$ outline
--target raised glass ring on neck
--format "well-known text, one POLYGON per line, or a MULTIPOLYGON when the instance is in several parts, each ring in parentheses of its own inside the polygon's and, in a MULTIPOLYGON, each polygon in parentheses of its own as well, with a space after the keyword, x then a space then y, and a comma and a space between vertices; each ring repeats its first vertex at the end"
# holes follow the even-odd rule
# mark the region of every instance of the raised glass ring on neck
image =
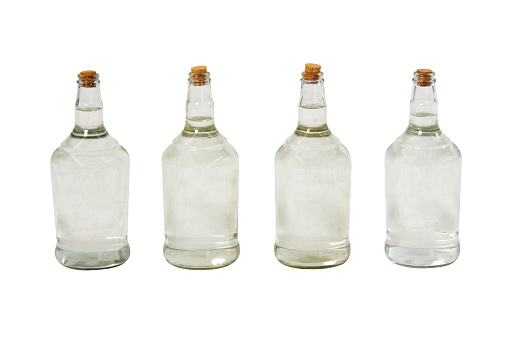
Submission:
POLYGON ((208 72, 198 74, 190 72, 189 75, 189 84, 193 85, 194 86, 201 86, 206 85, 210 83, 210 73, 208 72))
POLYGON ((319 81, 323 81, 323 72, 315 73, 317 74, 312 74, 304 72, 302 72, 302 76, 301 81, 303 84, 315 84, 321 82, 319 81))

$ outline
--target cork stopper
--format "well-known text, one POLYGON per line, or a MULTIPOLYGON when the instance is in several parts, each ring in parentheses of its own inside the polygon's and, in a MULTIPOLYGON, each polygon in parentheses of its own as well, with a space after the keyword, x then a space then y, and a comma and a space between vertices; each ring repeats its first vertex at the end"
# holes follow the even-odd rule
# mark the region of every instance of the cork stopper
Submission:
POLYGON ((201 86, 206 85, 209 81, 209 75, 210 75, 207 71, 207 67, 205 66, 195 66, 191 68, 190 79, 191 82, 193 86, 201 86))
POLYGON ((305 70, 302 74, 302 78, 305 80, 310 81, 315 81, 317 82, 320 78, 321 72, 320 74, 321 68, 321 66, 317 64, 311 63, 306 63, 305 66, 305 70))
POLYGON ((435 75, 433 71, 429 69, 416 69, 418 70, 414 73, 414 77, 417 82, 417 85, 423 87, 427 87, 432 85, 433 84, 434 76, 435 75))
POLYGON ((198 74, 202 74, 207 72, 207 67, 205 66, 195 66, 191 68, 191 73, 198 74))
POLYGON ((98 81, 99 75, 95 71, 91 70, 85 70, 87 71, 83 71, 78 74, 78 77, 82 84, 80 85, 83 87, 96 87, 96 81, 98 81))

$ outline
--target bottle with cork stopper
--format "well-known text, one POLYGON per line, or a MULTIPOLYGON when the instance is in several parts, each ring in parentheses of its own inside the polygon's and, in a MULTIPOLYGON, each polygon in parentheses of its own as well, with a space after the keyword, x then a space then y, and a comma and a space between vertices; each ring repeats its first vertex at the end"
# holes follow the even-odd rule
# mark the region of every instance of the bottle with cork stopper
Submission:
POLYGON ((405 131, 387 150, 385 157, 386 203, 386 233, 385 252, 389 260, 397 264, 410 267, 436 267, 451 264, 459 257, 460 247, 458 234, 459 228, 461 168, 462 158, 459 149, 440 129, 438 123, 435 73, 429 69, 419 69, 414 72, 409 124, 405 131))
POLYGON ((238 184, 239 160, 236 151, 218 131, 214 122, 214 104, 212 98, 209 73, 206 66, 191 67, 188 82, 188 94, 186 104, 186 122, 182 132, 165 151, 162 158, 165 231, 164 256, 169 263, 180 268, 195 269, 207 269, 220 268, 231 264, 238 258, 240 249, 237 235, 238 223, 238 184))
POLYGON ((127 238, 128 198, 129 186, 129 156, 125 149, 107 133, 103 123, 103 107, 99 85, 99 74, 89 70, 78 73, 78 93, 75 108, 75 125, 71 134, 51 156, 51 170, 57 242, 55 254, 58 261, 66 267, 77 269, 99 269, 115 267, 124 263, 129 258, 130 250, 127 238))
POLYGON ((301 93, 298 110, 298 124, 295 131, 278 150, 275 157, 276 179, 276 231, 275 256, 282 264, 297 268, 323 268, 336 266, 345 263, 350 253, 349 233, 351 162, 348 151, 338 138, 332 134, 327 125, 327 110, 324 91, 324 82, 320 64, 305 64, 305 70, 302 74, 301 85, 301 93))

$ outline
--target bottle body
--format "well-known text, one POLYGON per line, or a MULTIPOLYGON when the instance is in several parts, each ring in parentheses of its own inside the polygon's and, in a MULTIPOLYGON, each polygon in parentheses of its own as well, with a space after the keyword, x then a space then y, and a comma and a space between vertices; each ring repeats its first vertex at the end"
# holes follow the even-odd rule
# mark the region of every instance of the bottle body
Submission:
POLYGON ((164 255, 167 261, 177 267, 196 269, 220 268, 231 264, 238 258, 240 250, 237 236, 238 222, 238 176, 239 166, 237 153, 224 137, 217 132, 212 136, 191 135, 185 132, 176 138, 164 153, 162 158, 164 199, 165 231, 164 255))
POLYGON ((275 255, 280 262, 288 266, 299 268, 319 268, 336 266, 345 262, 350 254, 349 231, 351 159, 347 150, 330 131, 326 137, 315 133, 297 133, 289 137, 276 154, 275 162, 276 176, 276 232, 275 255))
POLYGON ((425 133, 408 130, 388 148, 385 159, 386 177, 386 206, 387 224, 386 255, 393 262, 401 265, 415 267, 430 267, 447 265, 454 262, 459 255, 460 249, 458 233, 459 227, 461 160, 459 149, 440 131, 425 133))
POLYGON ((64 266, 81 269, 97 269, 117 266, 125 262, 129 256, 129 246, 127 240, 128 195, 129 175, 129 155, 107 132, 104 136, 84 137, 70 135, 53 154, 51 161, 51 169, 57 239, 56 254, 57 260, 64 266))

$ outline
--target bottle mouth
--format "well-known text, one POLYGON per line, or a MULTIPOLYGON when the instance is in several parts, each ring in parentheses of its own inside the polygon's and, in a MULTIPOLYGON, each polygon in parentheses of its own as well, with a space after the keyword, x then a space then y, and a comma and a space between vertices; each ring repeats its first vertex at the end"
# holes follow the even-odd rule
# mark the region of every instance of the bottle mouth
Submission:
POLYGON ((307 84, 315 84, 321 82, 319 81, 323 81, 323 73, 321 72, 315 74, 311 74, 304 72, 302 72, 302 75, 301 82, 307 84))
POLYGON ((427 87, 433 85, 435 82, 435 74, 432 70, 428 69, 418 69, 418 70, 414 72, 414 76, 413 81, 415 81, 417 85, 423 87, 427 87))
POLYGON ((206 73, 197 74, 190 72, 189 75, 189 84, 193 85, 194 86, 201 86, 206 85, 210 83, 210 73, 206 72, 206 73))
POLYGON ((86 70, 88 71, 83 71, 78 74, 78 83, 83 87, 96 87, 99 82, 99 74, 92 70, 86 70))
POLYGON ((317 83, 322 80, 323 80, 323 74, 321 71, 321 66, 317 64, 312 63, 309 63, 305 64, 305 70, 306 71, 302 72, 302 76, 301 81, 304 83, 317 83))
POLYGON ((191 68, 191 72, 189 74, 189 84, 191 84, 194 86, 201 86, 206 85, 210 83, 210 73, 206 71, 208 70, 206 66, 196 66, 191 68))

